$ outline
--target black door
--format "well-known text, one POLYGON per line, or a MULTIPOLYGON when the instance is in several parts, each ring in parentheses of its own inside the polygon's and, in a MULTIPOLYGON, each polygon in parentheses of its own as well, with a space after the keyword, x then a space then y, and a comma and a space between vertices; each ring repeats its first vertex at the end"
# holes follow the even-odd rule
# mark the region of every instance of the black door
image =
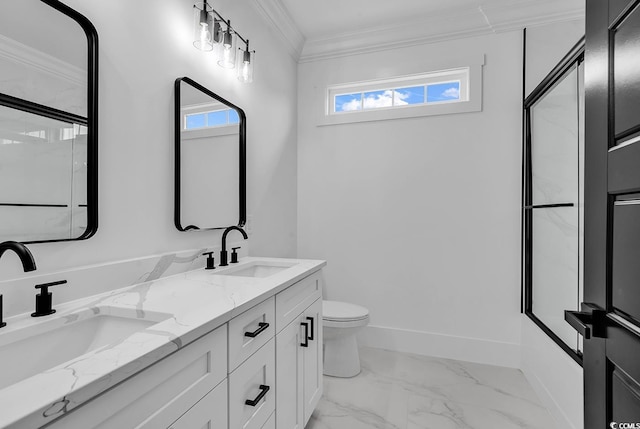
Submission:
POLYGON ((640 0, 587 0, 585 68, 585 267, 584 302, 580 313, 566 312, 565 318, 584 335, 585 429, 615 429, 640 428, 640 0))

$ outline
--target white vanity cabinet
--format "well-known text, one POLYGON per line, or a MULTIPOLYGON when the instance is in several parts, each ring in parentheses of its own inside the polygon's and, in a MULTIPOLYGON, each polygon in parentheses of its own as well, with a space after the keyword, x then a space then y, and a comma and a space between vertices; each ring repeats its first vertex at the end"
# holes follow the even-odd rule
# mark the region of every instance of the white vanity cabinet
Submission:
POLYGON ((276 410, 276 425, 278 429, 303 429, 317 405, 322 393, 322 316, 321 275, 318 272, 287 289, 276 296, 276 308, 277 320, 287 324, 276 334, 276 354, 277 358, 276 381, 277 388, 276 399, 278 406, 276 410))
POLYGON ((145 429, 192 429, 199 428, 224 429, 303 429, 322 395, 322 320, 321 273, 317 271, 236 316, 218 328, 149 367, 48 425, 47 429, 130 428, 145 429))

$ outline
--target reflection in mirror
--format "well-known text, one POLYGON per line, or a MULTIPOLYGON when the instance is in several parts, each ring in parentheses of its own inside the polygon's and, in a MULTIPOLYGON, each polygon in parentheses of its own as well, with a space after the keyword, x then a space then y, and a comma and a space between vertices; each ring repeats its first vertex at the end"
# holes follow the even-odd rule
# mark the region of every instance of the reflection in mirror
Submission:
POLYGON ((175 226, 182 231, 201 229, 225 228, 230 225, 243 226, 246 218, 245 199, 245 114, 240 108, 222 98, 188 78, 184 77, 176 80, 175 88, 176 94, 176 181, 175 226))
POLYGON ((0 241, 14 240, 28 243, 82 239, 90 237, 97 227, 97 35, 94 27, 86 18, 56 0, 1 0, 0 5, 0 135, 0 241))

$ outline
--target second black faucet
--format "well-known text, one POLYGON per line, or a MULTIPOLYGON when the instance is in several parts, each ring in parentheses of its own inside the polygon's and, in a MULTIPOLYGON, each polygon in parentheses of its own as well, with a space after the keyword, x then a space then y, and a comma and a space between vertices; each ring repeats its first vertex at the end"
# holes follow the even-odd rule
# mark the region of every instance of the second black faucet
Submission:
POLYGON ((248 235, 241 227, 235 226, 229 226, 224 230, 222 237, 222 247, 220 253, 220 262, 219 266, 228 266, 228 254, 226 248, 226 241, 227 235, 230 231, 235 230, 239 231, 243 236, 245 240, 248 239, 248 235))

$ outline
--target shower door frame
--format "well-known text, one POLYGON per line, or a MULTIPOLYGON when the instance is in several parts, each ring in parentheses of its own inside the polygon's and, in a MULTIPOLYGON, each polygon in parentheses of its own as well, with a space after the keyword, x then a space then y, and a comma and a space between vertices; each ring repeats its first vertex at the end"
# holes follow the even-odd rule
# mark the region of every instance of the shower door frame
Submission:
MULTIPOLYGON (((571 204, 561 203, 555 204, 533 205, 533 199, 531 149, 532 144, 531 121, 531 108, 569 72, 574 66, 578 66, 584 62, 585 42, 584 36, 565 56, 533 91, 524 99, 523 126, 524 130, 523 143, 523 179, 522 212, 521 216, 523 237, 522 258, 522 266, 523 312, 544 332, 575 361, 582 366, 583 361, 581 351, 573 349, 568 345, 533 312, 533 209, 574 206, 571 204)), ((583 268, 579 266, 579 271, 583 268)))

